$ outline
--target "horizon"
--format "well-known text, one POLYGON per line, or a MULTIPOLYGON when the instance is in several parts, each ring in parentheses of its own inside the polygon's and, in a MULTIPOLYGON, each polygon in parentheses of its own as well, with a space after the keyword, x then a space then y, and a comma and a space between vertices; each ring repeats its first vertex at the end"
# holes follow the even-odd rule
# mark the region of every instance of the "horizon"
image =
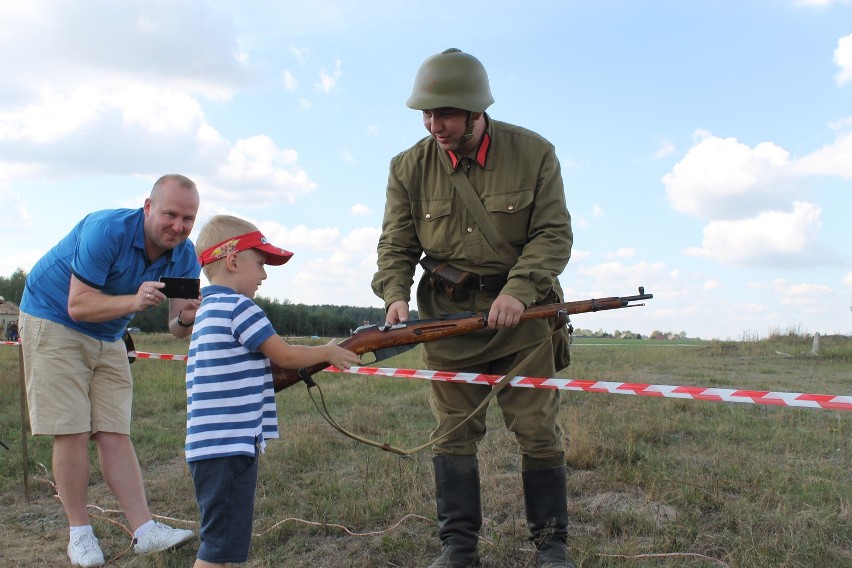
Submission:
POLYGON ((133 0, 117 5, 107 1, 0 3, 0 44, 17 57, 5 59, 0 77, 0 231, 8 244, 0 260, 0 274, 8 278, 18 267, 26 271, 85 215, 99 209, 140 207, 159 175, 180 172, 197 182, 202 202, 192 241, 205 221, 219 213, 236 215, 255 223, 273 244, 296 253, 286 267, 272 267, 258 295, 299 304, 383 307, 371 290, 390 159, 426 135, 419 113, 404 106, 422 60, 449 47, 458 47, 484 62, 496 103, 488 109, 489 117, 534 130, 556 145, 575 237, 571 260, 560 279, 567 300, 634 295, 639 285, 655 296, 643 309, 572 316, 576 328, 681 333, 704 339, 766 337, 776 330, 852 336, 852 272, 848 220, 852 197, 852 2, 848 0, 711 1, 635 3, 623 0, 606 3, 537 1, 523 3, 474 1, 465 6, 477 18, 436 16, 432 3, 320 0, 307 5, 262 1, 250 3, 133 0))

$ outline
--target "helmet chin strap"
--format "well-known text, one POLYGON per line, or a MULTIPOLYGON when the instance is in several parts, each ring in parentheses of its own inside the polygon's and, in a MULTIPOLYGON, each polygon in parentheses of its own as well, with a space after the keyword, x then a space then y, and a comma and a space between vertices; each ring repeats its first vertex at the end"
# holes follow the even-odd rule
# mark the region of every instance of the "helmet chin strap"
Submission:
POLYGON ((475 119, 472 118, 473 113, 469 110, 467 114, 468 117, 467 122, 467 126, 466 131, 462 138, 463 142, 469 140, 473 137, 473 133, 475 125, 475 119))

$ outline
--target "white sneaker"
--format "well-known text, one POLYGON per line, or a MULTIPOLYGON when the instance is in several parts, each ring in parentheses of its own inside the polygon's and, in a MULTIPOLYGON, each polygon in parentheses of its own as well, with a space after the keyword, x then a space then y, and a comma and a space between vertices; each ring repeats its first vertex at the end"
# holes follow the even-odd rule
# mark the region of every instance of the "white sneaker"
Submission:
POLYGON ((188 530, 173 528, 167 525, 157 522, 156 521, 154 526, 140 538, 135 540, 134 547, 135 553, 144 554, 163 551, 176 548, 186 543, 195 536, 193 532, 188 530))
POLYGON ((105 560, 97 538, 90 532, 83 532, 76 535, 70 539, 67 549, 67 553, 71 561, 72 565, 90 568, 105 565, 105 560))

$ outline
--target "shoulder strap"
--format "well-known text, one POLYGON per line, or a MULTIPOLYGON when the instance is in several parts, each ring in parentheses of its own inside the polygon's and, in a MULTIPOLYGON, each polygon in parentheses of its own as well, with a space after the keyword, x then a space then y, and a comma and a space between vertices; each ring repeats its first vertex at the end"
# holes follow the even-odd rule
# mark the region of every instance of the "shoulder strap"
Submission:
POLYGON ((466 174, 459 167, 450 174, 454 187, 479 226, 488 242, 502 260, 513 266, 519 257, 509 242, 500 234, 484 207, 466 174))

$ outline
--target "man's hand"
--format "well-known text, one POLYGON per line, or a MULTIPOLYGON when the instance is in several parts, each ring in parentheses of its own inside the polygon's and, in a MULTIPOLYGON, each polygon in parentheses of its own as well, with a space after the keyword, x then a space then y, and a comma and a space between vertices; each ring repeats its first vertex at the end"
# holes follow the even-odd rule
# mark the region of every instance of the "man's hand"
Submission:
POLYGON ((513 296, 506 294, 500 294, 493 303, 489 311, 488 322, 489 329, 502 329, 515 327, 520 321, 521 314, 525 311, 525 304, 513 296))
POLYGON ((391 325, 408 321, 409 313, 408 303, 401 300, 399 300, 392 303, 388 307, 386 317, 386 323, 391 325))

